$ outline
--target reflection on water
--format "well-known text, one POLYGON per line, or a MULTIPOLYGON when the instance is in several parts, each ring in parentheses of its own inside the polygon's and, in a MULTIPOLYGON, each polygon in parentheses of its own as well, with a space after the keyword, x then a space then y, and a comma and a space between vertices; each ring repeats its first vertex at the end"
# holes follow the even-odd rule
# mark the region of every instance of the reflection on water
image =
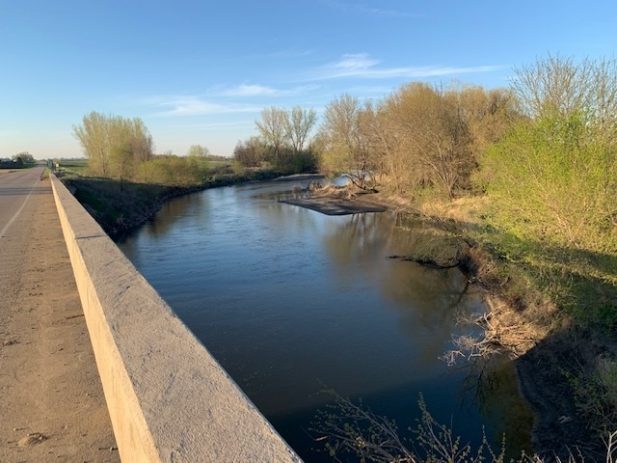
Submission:
POLYGON ((308 429, 316 408, 331 399, 320 391, 332 387, 341 395, 361 398, 376 412, 395 418, 402 429, 414 424, 418 394, 422 393, 436 418, 452 424, 466 439, 479 443, 483 424, 490 438, 498 440, 503 429, 520 429, 519 446, 528 447, 529 416, 519 397, 513 375, 501 374, 505 385, 482 397, 468 387, 468 368, 449 368, 437 358, 450 346, 457 314, 483 310, 479 296, 473 289, 467 290, 466 280, 458 270, 431 270, 410 262, 388 259, 389 254, 408 255, 419 235, 401 226, 394 214, 364 214, 334 217, 278 202, 273 198, 282 191, 292 189, 293 183, 275 183, 215 189, 171 200, 152 221, 120 244, 122 249, 280 432, 307 461, 328 460, 324 455, 315 453, 308 429), (519 410, 513 423, 509 413, 511 407, 519 410))

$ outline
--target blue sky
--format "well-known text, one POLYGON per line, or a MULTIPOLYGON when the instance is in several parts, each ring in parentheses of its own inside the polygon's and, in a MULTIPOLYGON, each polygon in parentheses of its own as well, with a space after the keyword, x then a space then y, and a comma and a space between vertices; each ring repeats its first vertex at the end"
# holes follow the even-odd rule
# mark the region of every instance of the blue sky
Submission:
POLYGON ((204 144, 217 154, 230 155, 236 142, 254 133, 254 122, 263 106, 290 107, 297 104, 320 111, 332 99, 345 91, 361 98, 380 98, 404 82, 418 80, 448 84, 452 82, 506 87, 514 68, 551 53, 574 57, 616 57, 617 38, 617 1, 594 1, 491 1, 315 0, 133 1, 99 0, 61 1, 0 0, 0 156, 27 150, 38 156, 80 156, 81 150, 71 131, 89 111, 141 117, 152 132, 157 153, 170 150, 183 155, 191 144, 204 144))

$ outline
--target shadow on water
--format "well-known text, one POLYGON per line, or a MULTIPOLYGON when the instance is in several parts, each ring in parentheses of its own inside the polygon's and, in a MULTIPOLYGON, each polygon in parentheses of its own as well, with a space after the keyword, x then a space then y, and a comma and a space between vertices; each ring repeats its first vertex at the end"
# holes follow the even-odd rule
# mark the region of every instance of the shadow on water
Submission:
MULTIPOLYGON (((441 421, 454 423, 465 440, 480 443, 483 424, 491 440, 500 441, 502 431, 520 430, 519 435, 529 435, 529 418, 523 414, 511 414, 505 409, 515 402, 524 408, 511 376, 504 367, 502 386, 482 397, 469 387, 470 368, 449 368, 438 357, 451 346, 457 315, 483 310, 481 299, 458 270, 431 270, 411 262, 388 259, 389 254, 407 254, 414 245, 413 233, 400 226, 396 216, 386 213, 334 217, 276 202, 271 195, 291 188, 283 183, 214 189, 169 201, 152 221, 120 243, 121 248, 266 416, 306 461, 328 461, 327 456, 314 451, 315 444, 308 432, 316 410, 331 400, 321 392, 326 386, 349 398, 361 397, 376 412, 388 415, 404 426, 418 418, 417 395, 423 393, 431 412, 441 421)), ((516 445, 528 449, 528 440, 521 436, 516 445)))
POLYGON ((151 221, 148 225, 149 233, 158 236, 164 236, 175 224, 179 218, 186 217, 194 217, 206 221, 210 203, 209 198, 205 195, 195 194, 193 195, 181 196, 171 201, 164 203, 162 207, 163 211, 157 215, 156 220, 151 221))
MULTIPOLYGON (((458 390, 454 392, 457 403, 456 409, 452 409, 451 404, 443 400, 443 395, 454 393, 448 385, 431 380, 425 381, 416 381, 369 394, 347 398, 365 410, 383 417, 395 417, 395 424, 400 437, 413 443, 419 417, 419 399, 424 400, 433 418, 449 427, 455 435, 482 434, 483 429, 488 429, 489 441, 494 450, 501 450, 502 435, 507 435, 506 452, 507 458, 519 458, 523 449, 528 451, 531 447, 529 430, 532 425, 533 418, 524 400, 520 397, 517 386, 516 373, 512 363, 504 359, 500 359, 491 366, 490 372, 480 380, 477 375, 468 374, 458 390), (483 420, 479 428, 466 433, 464 431, 469 425, 464 412, 480 407, 483 420)), ((325 428, 320 417, 325 408, 321 405, 288 414, 269 416, 270 420, 277 429, 293 429, 297 431, 287 435, 288 442, 295 448, 303 448, 308 462, 331 462, 332 459, 325 450, 325 443, 329 438, 328 434, 320 431, 325 428), (313 444, 308 446, 309 440, 313 444)), ((331 394, 325 391, 320 394, 329 404, 333 399, 331 394)), ((349 461, 358 461, 352 455, 349 461)), ((463 437, 463 443, 469 442, 463 437)), ((477 445, 477 440, 470 440, 477 445)))
MULTIPOLYGON (((573 451, 579 458, 589 461, 605 460, 606 456, 606 439, 609 432, 615 432, 617 420, 613 391, 615 383, 598 384, 598 367, 602 361, 617 362, 617 247, 603 251, 559 245, 549 239, 539 240, 524 238, 493 227, 452 221, 449 225, 454 230, 472 230, 475 234, 501 263, 514 289, 503 293, 522 319, 547 324, 555 320, 568 320, 558 326, 553 325, 548 335, 514 362, 522 390, 535 415, 533 426, 533 449, 542 457, 552 462, 556 456, 566 462, 573 451), (524 281, 524 288, 516 287, 517 280, 524 281), (551 303, 544 303, 547 295, 551 303)), ((498 369, 483 376, 476 389, 481 396, 482 413, 497 416, 505 410, 509 416, 519 414, 518 407, 495 404, 493 389, 505 383, 498 369)), ((507 435, 517 436, 514 428, 507 435)))

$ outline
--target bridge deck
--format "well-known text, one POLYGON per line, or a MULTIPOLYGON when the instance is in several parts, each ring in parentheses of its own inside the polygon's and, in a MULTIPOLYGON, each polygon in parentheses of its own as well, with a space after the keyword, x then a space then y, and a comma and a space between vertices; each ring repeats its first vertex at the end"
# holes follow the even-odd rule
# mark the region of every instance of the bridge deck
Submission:
POLYGON ((0 173, 0 418, 0 462, 79 461, 116 462, 119 458, 81 306, 52 193, 49 180, 39 181, 42 169, 35 168, 11 173, 0 173))

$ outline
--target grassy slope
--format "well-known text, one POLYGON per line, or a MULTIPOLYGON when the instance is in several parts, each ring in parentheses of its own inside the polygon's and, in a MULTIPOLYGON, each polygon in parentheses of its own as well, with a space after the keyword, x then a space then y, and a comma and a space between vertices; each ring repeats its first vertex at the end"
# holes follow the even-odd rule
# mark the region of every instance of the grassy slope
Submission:
MULTIPOLYGON (((500 342, 518 357, 517 364, 523 389, 538 415, 536 423, 536 443, 540 450, 563 450, 564 443, 585 445, 615 418, 613 404, 605 399, 617 395, 617 369, 598 370, 598 358, 612 346, 617 310, 617 259, 615 255, 591 253, 564 247, 548 246, 544 243, 524 242, 487 225, 484 216, 487 205, 486 197, 465 197, 452 202, 433 200, 412 204, 399 197, 385 192, 378 195, 376 200, 419 213, 445 233, 441 236, 427 236, 426 246, 417 246, 418 258, 446 262, 455 258, 464 258, 466 268, 472 278, 483 286, 491 297, 492 318, 489 331, 493 342, 500 342)), ((217 176, 217 180, 189 187, 174 187, 117 181, 74 175, 83 172, 81 165, 63 179, 77 197, 111 236, 116 237, 152 218, 167 198, 206 188, 232 184, 264 177, 271 178, 277 174, 265 173, 239 176, 231 174, 217 176)), ((594 444, 589 452, 601 450, 594 444)))
POLYGON ((209 188, 231 185, 254 180, 272 179, 281 173, 266 171, 252 172, 240 175, 230 174, 216 175, 201 183, 190 186, 172 186, 131 182, 121 182, 117 180, 80 175, 71 167, 65 170, 60 177, 74 195, 112 238, 116 238, 142 224, 152 218, 166 200, 174 197, 209 188))
POLYGON ((472 279, 485 288, 492 313, 486 332, 491 344, 499 343, 513 354, 517 365, 521 387, 536 413, 534 439, 538 450, 567 456, 566 445, 580 446, 587 456, 602 456, 604 449, 600 438, 617 427, 617 364, 610 360, 617 352, 617 254, 601 253, 521 239, 490 226, 485 219, 488 203, 488 197, 468 196, 451 202, 433 199, 414 204, 385 190, 376 198, 400 209, 420 215, 446 233, 441 245, 436 245, 434 236, 416 250, 419 258, 430 253, 434 259, 439 248, 440 260, 460 258, 472 279))

